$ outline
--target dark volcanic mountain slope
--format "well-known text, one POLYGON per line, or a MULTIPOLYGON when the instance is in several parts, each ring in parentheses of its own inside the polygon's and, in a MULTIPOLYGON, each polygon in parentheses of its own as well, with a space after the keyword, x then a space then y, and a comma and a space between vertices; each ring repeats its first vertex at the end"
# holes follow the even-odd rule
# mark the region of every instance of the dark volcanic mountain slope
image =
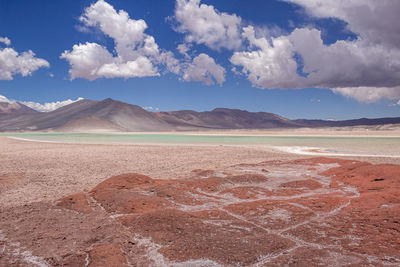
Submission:
POLYGON ((263 112, 251 112, 235 109, 218 108, 211 111, 199 112, 187 110, 188 111, 180 111, 162 112, 158 113, 161 118, 170 123, 185 125, 190 125, 196 127, 219 129, 259 129, 276 128, 301 127, 302 125, 279 116, 275 114, 263 112))
POLYGON ((12 103, 4 102, 0 102, 0 114, 20 114, 33 113, 37 113, 37 111, 27 106, 17 102, 12 103))

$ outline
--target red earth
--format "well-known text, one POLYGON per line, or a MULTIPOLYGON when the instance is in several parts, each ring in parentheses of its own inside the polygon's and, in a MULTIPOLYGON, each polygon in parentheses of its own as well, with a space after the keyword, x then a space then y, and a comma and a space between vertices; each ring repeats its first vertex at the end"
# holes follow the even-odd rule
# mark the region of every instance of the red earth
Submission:
POLYGON ((255 164, 241 164, 222 170, 194 170, 192 176, 182 180, 167 180, 155 179, 139 174, 126 174, 109 178, 87 193, 82 192, 62 198, 54 203, 41 202, 10 209, 1 209, 0 222, 0 266, 280 266, 317 266, 322 265, 355 266, 400 266, 400 165, 374 165, 358 161, 323 158, 315 158, 287 162, 271 161, 255 164))

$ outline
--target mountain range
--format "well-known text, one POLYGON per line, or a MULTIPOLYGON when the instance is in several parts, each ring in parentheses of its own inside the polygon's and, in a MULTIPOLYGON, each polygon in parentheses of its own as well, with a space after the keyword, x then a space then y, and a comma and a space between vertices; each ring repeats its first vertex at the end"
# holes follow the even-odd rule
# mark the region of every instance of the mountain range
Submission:
POLYGON ((291 120, 272 113, 262 112, 250 112, 237 109, 217 108, 211 111, 200 112, 189 110, 162 112, 149 112, 138 106, 125 103, 108 98, 102 101, 88 100, 84 99, 49 112, 38 112, 18 102, 10 103, 0 103, 0 131, 63 131, 68 132, 93 131, 173 131, 217 129, 267 129, 308 127, 312 128, 323 127, 340 127, 365 125, 369 126, 400 123, 400 117, 371 119, 362 118, 362 119, 338 121, 318 120, 291 120))

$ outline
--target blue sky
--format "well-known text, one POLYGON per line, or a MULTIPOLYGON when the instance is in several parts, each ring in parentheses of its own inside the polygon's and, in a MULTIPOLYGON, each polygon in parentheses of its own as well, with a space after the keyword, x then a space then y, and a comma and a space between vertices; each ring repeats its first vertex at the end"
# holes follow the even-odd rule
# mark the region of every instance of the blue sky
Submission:
MULTIPOLYGON (((65 0, 0 0, 0 37, 9 39, 0 43, 0 51, 4 54, 12 49, 20 54, 30 50, 35 53, 34 60, 44 60, 49 64, 37 61, 28 67, 28 74, 23 74, 19 65, 11 70, 7 63, 12 60, 0 55, 0 94, 10 99, 43 103, 81 97, 89 99, 101 100, 109 97, 129 103, 164 111, 186 109, 202 111, 222 107, 271 112, 290 118, 346 119, 364 117, 381 117, 400 116, 400 73, 398 63, 400 46, 396 38, 400 33, 398 27, 387 28, 387 35, 382 34, 382 27, 373 15, 387 14, 388 21, 392 18, 391 13, 399 11, 398 1, 389 1, 381 6, 375 1, 350 0, 347 6, 334 1, 322 1, 325 6, 318 7, 318 1, 292 0, 288 1, 240 0, 168 0, 148 1, 142 0, 75 1, 65 0), (94 44, 100 52, 108 50, 109 56, 90 58, 86 55, 78 58, 74 45, 82 44, 81 51, 92 51, 87 43, 94 44), (125 36, 136 32, 123 32, 127 24, 142 19, 148 27, 136 37, 125 36), (142 43, 153 38, 158 52, 146 52, 142 43), (126 68, 139 57, 146 60, 137 68, 126 68), (107 21, 110 16, 100 16, 103 11, 114 15, 118 22, 107 21), (178 51, 179 45, 189 48, 187 56, 178 51), (115 67, 111 70, 92 72, 110 64, 115 67), (128 20, 121 19, 119 10, 124 10, 129 16, 128 20), (87 63, 100 58, 102 62, 94 66, 87 63), (166 62, 167 56, 174 63, 173 70, 166 62), (138 40, 135 49, 129 45, 134 40, 138 40), (206 29, 201 29, 199 21, 204 21, 206 29), (376 24, 376 32, 371 26, 370 19, 376 24), (357 7, 361 13, 354 13, 357 7), (126 52, 126 48, 136 50, 126 52), (87 11, 90 6, 93 12, 87 11)), ((16 64, 32 64, 15 60, 16 64)))

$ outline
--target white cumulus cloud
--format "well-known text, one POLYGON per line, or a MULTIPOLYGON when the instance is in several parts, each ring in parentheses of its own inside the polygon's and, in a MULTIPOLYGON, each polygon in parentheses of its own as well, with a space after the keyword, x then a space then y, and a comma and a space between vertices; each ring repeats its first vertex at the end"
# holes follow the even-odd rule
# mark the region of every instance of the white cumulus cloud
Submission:
POLYGON ((5 45, 9 46, 11 43, 10 39, 6 37, 1 37, 0 35, 0 43, 4 43, 5 45))
POLYGON ((294 59, 293 44, 285 37, 272 38, 271 44, 265 37, 256 38, 253 26, 244 27, 243 37, 247 39, 250 45, 249 51, 235 52, 230 60, 232 64, 242 67, 242 72, 245 74, 255 87, 268 88, 291 88, 297 86, 301 83, 304 78, 297 76, 297 65, 294 59))
POLYGON ((233 14, 222 13, 215 9, 212 5, 200 4, 200 0, 176 0, 175 19, 178 23, 176 29, 178 32, 185 33, 187 42, 194 42, 198 44, 203 44, 212 49, 219 50, 223 48, 234 50, 238 49, 241 46, 242 42, 240 35, 240 30, 241 18, 233 14))
POLYGON ((347 28, 351 31, 359 35, 363 39, 371 43, 380 44, 385 44, 386 46, 399 47, 400 41, 400 27, 399 23, 400 1, 396 0, 384 0, 380 1, 372 0, 338 0, 334 1, 316 0, 286 0, 284 1, 295 3, 304 7, 310 15, 321 18, 338 18, 348 23, 347 28))
POLYGON ((142 108, 148 111, 157 111, 155 112, 159 111, 159 108, 155 107, 147 106, 149 107, 144 107, 142 108))
POLYGON ((191 48, 191 44, 188 44, 184 43, 177 46, 177 48, 178 52, 184 56, 186 60, 187 59, 190 59, 191 57, 188 52, 189 52, 191 48))
POLYGON ((18 101, 21 103, 37 111, 42 112, 48 112, 53 111, 64 106, 74 103, 78 101, 83 100, 81 97, 75 100, 68 99, 68 100, 52 102, 43 103, 43 104, 35 102, 27 101, 18 101))
POLYGON ((347 23, 347 28, 358 36, 356 40, 339 40, 329 46, 323 43, 320 30, 313 28, 296 28, 288 35, 283 35, 276 37, 256 37, 254 30, 251 26, 244 28, 242 36, 249 44, 247 50, 235 52, 230 60, 235 66, 241 68, 242 73, 246 75, 254 86, 263 88, 298 89, 313 87, 324 88, 330 88, 335 92, 355 99, 362 102, 373 102, 383 98, 390 99, 397 99, 400 95, 400 25, 397 20, 400 12, 400 1, 390 0, 385 1, 357 0, 324 1, 320 0, 286 0, 305 7, 308 14, 322 18, 329 17, 340 19, 347 23))
POLYGON ((194 58, 192 62, 186 64, 182 77, 184 81, 191 81, 202 82, 207 85, 212 85, 216 83, 220 85, 225 81, 225 69, 221 66, 216 63, 214 59, 207 55, 202 53, 194 58))
POLYGON ((400 99, 400 86, 395 87, 356 87, 332 88, 333 92, 349 97, 353 98, 360 102, 370 103, 375 102, 383 98, 387 99, 394 100, 400 99))
POLYGON ((181 76, 183 81, 198 81, 210 85, 216 82, 220 84, 224 82, 224 77, 225 71, 222 67, 215 63, 214 59, 204 54, 200 55, 193 59, 187 53, 190 48, 190 44, 185 44, 178 47, 178 51, 184 54, 184 59, 178 60, 171 51, 161 50, 155 41, 154 37, 145 33, 147 26, 146 22, 140 19, 136 20, 129 17, 128 13, 122 10, 117 12, 114 7, 103 0, 99 0, 86 9, 80 20, 86 28, 94 27, 102 32, 114 41, 114 54, 106 49, 106 47, 96 43, 87 42, 74 45, 71 51, 66 51, 62 53, 61 58, 66 59, 71 66, 69 71, 71 79, 82 78, 90 80, 94 80, 100 78, 128 78, 137 77, 160 76, 159 66, 162 66, 166 71, 181 76))
POLYGON ((40 112, 48 112, 53 111, 59 108, 76 102, 85 99, 80 97, 75 100, 68 99, 68 100, 52 102, 47 102, 42 104, 37 102, 27 101, 19 101, 11 99, 8 99, 6 96, 0 95, 0 103, 2 102, 9 103, 13 103, 18 102, 40 112))
POLYGON ((73 46, 72 51, 65 51, 60 57, 66 59, 71 65, 70 73, 71 79, 80 78, 91 80, 99 78, 114 78, 118 77, 127 78, 153 76, 160 75, 156 64, 165 64, 167 68, 175 71, 173 64, 173 56, 169 53, 160 50, 153 37, 145 33, 147 26, 146 22, 142 19, 136 20, 129 17, 128 13, 122 10, 117 12, 114 7, 103 0, 99 0, 86 9, 80 20, 87 27, 93 27, 99 29, 107 36, 113 39, 115 47, 115 55, 108 51, 106 47, 96 43, 77 44, 73 46))
POLYGON ((16 101, 11 100, 6 97, 2 95, 0 95, 0 103, 12 103, 16 101))
MULTIPOLYGON (((24 76, 32 75, 32 73, 42 67, 49 67, 50 65, 46 60, 39 58, 35 57, 35 53, 30 50, 20 53, 9 47, 4 48, 0 48, 0 80, 13 80, 13 76, 17 74, 24 76)), ((12 42, 6 37, 0 37, 0 41, 8 46, 12 42)))

